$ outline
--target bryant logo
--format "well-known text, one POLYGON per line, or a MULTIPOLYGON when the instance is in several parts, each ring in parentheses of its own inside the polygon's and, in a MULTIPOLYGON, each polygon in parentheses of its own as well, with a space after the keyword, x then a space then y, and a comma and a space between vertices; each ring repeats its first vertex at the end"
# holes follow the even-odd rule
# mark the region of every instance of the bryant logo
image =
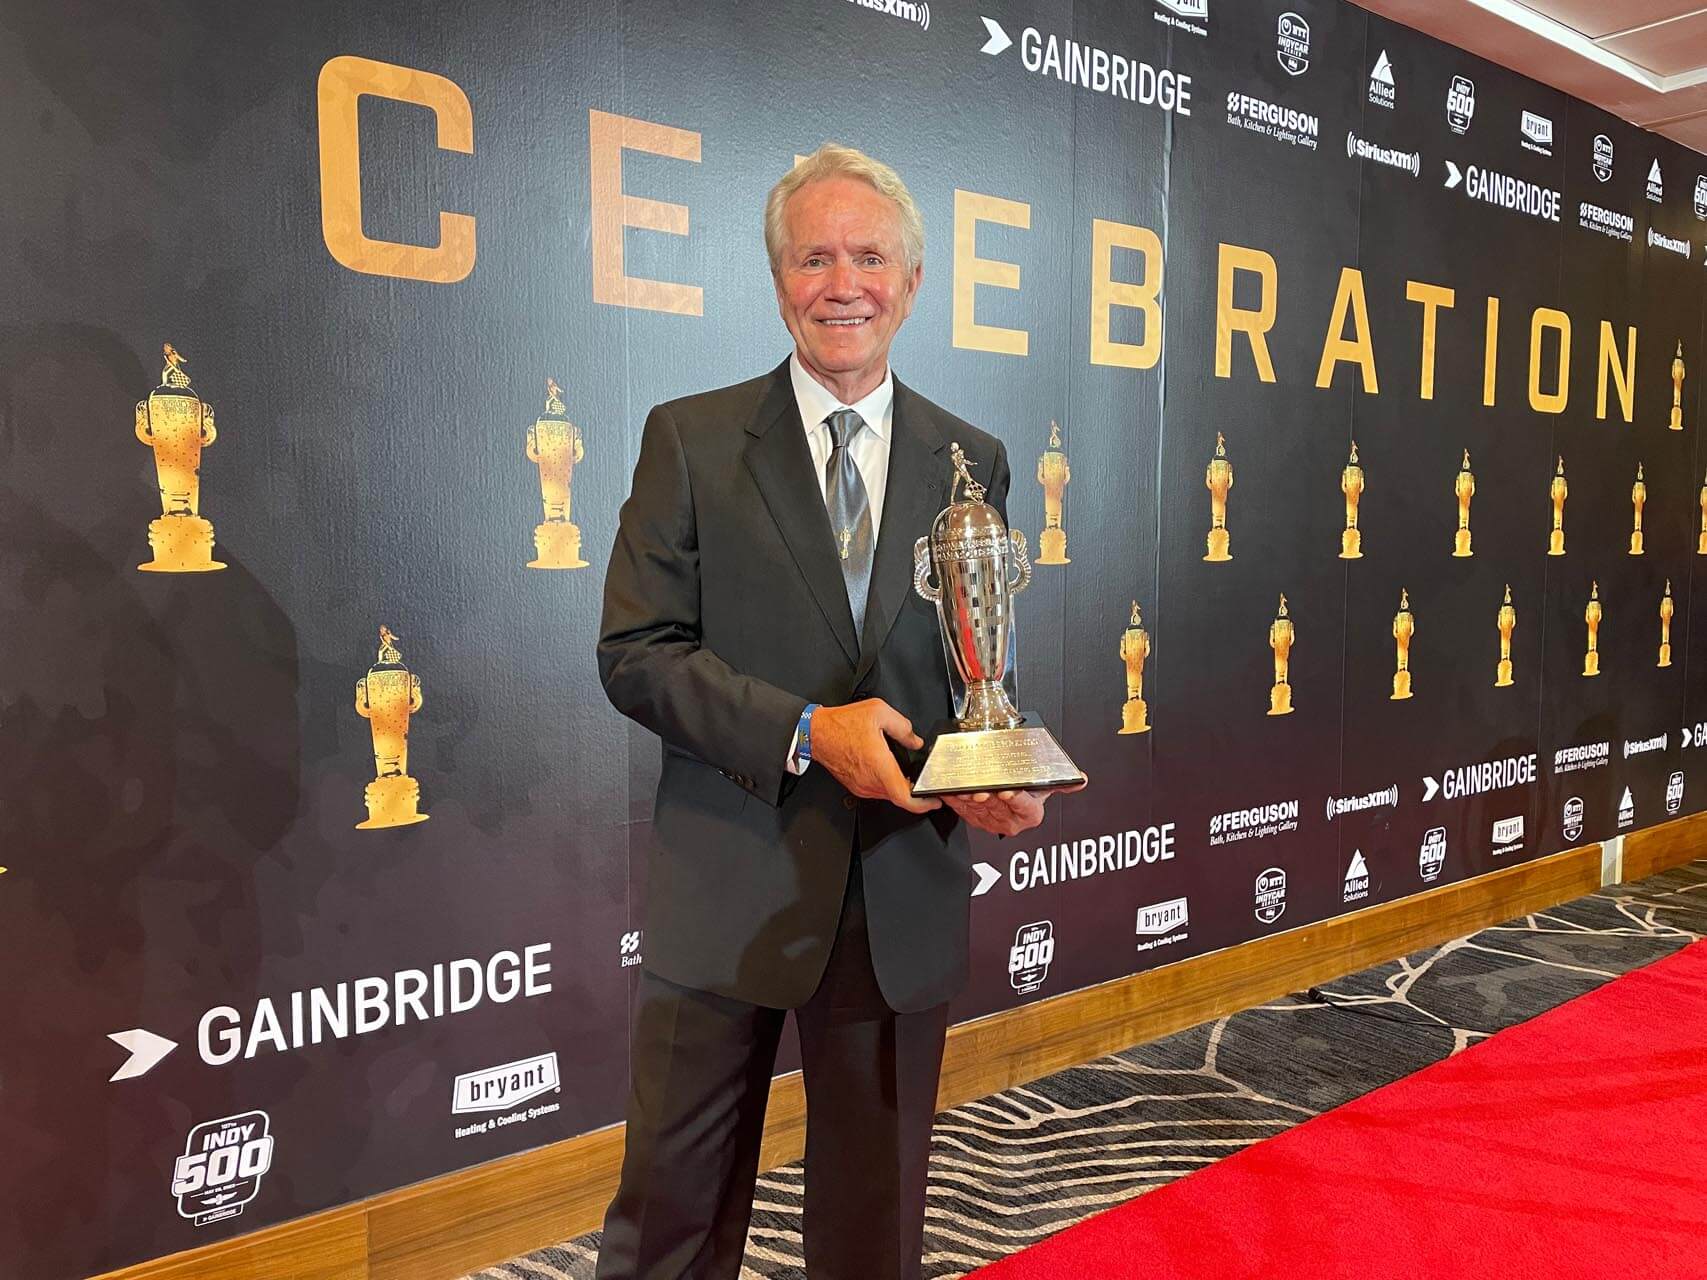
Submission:
POLYGON ((1521 815, 1494 821, 1492 829, 1493 856, 1501 856, 1522 850, 1524 837, 1525 818, 1521 815))
POLYGON ((1436 827, 1425 833, 1419 851, 1419 871, 1423 882, 1431 882, 1439 878, 1445 861, 1447 850, 1447 835, 1445 827, 1436 827))
POLYGON ((178 1212, 198 1226, 238 1215, 258 1193, 262 1176, 271 1168, 274 1144, 268 1115, 258 1110, 194 1126, 186 1141, 185 1154, 176 1159, 171 1190, 178 1202, 178 1212))
POLYGON ((1472 81, 1462 76, 1454 76, 1449 91, 1446 104, 1447 117, 1451 128, 1456 134, 1466 134, 1471 124, 1475 108, 1475 87, 1472 81))
POLYGON ((553 1052, 458 1076, 454 1080, 452 1112, 456 1114, 506 1110, 545 1093, 560 1090, 557 1053, 553 1052))
POLYGON ((1257 876, 1255 883, 1255 916, 1262 923, 1274 923, 1283 915, 1286 904, 1286 872, 1279 868, 1268 868, 1257 876))
POLYGON ((1592 165, 1595 176, 1601 182, 1609 181, 1613 172, 1614 147, 1611 139, 1607 135, 1601 134, 1595 137, 1593 144, 1593 154, 1592 165))
POLYGON ((1208 0, 1157 0, 1161 7, 1186 18, 1202 20, 1208 18, 1208 0))
POLYGON ((1525 148, 1551 157, 1554 128, 1552 120, 1524 109, 1522 113, 1521 126, 1522 144, 1525 148))
POLYGON ((1311 34, 1309 24, 1299 14, 1289 11, 1281 15, 1278 22, 1277 39, 1277 59, 1284 70, 1295 77, 1308 70, 1311 34))
POLYGON ((1680 770, 1671 774, 1668 780, 1665 799, 1666 805, 1666 810, 1669 815, 1676 815, 1680 810, 1684 793, 1684 775, 1680 770))
POLYGON ((1043 921, 1021 926, 1016 933, 1014 944, 1010 951, 1008 966, 1010 981, 1016 993, 1025 994, 1038 990, 1047 976, 1055 946, 1051 922, 1043 921))
POLYGON ((1584 825, 1585 806, 1580 796, 1572 796, 1565 802, 1562 812, 1562 834, 1566 840, 1575 840, 1581 835, 1584 825))

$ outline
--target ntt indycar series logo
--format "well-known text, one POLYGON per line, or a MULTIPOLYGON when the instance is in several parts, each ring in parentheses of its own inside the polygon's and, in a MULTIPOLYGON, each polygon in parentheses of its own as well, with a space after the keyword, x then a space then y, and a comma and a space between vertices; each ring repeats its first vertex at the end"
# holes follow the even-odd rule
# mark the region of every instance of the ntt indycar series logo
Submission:
POLYGON ((1604 183, 1611 179, 1614 169, 1614 144, 1606 134, 1598 134, 1593 141, 1592 158, 1592 169, 1597 180, 1604 183))
POLYGON ((1295 12, 1286 12, 1279 17, 1277 31, 1277 57, 1282 69, 1295 76, 1301 75, 1309 69, 1311 30, 1307 21, 1295 12))
POLYGON ((1255 916, 1262 923, 1271 924, 1277 921, 1284 913, 1286 905, 1286 872, 1279 868, 1269 868, 1258 874, 1255 883, 1255 916))
POLYGON ((926 31, 929 30, 931 18, 928 0, 846 0, 850 4, 888 16, 899 18, 926 31))
POLYGON ((1216 846, 1247 840, 1257 840, 1298 828, 1299 802, 1292 800, 1225 812, 1212 816, 1209 822, 1209 846, 1216 846))
POLYGON ((1387 788, 1352 797, 1328 797, 1326 803, 1326 815, 1329 821, 1350 813, 1397 805, 1399 800, 1399 787, 1395 784, 1387 788))
POLYGON ((1279 142, 1314 151, 1319 145, 1319 119, 1315 115, 1238 92, 1229 92, 1226 101, 1226 123, 1259 134, 1279 142))
POLYGON ((1415 177, 1420 176, 1421 162, 1420 152, 1407 152, 1368 141, 1348 131, 1346 141, 1346 151, 1349 158, 1367 160, 1404 171, 1415 177))

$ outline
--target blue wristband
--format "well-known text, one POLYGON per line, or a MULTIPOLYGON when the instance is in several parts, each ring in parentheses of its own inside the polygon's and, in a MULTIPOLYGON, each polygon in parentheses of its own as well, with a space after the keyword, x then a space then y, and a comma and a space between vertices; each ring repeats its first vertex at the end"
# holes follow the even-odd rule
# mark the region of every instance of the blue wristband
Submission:
POLYGON ((822 704, 808 703, 802 713, 797 725, 795 740, 796 758, 804 764, 812 760, 810 726, 812 714, 822 704))

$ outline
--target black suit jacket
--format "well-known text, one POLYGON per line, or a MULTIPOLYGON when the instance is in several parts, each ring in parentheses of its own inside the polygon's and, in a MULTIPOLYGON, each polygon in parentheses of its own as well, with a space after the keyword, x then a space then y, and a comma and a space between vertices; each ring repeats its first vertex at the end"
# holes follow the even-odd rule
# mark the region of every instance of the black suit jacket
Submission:
MULTIPOLYGON (((647 967, 672 982, 780 1009, 804 1004, 819 984, 836 931, 852 853, 861 856, 873 963, 885 998, 897 1012, 917 1011, 948 1000, 965 980, 970 874, 967 836, 947 807, 924 816, 851 796, 820 763, 797 778, 784 767, 799 717, 808 701, 836 706, 867 695, 887 700, 923 734, 951 711, 951 696, 935 610, 912 590, 913 546, 948 500, 951 442, 959 441, 995 505, 1004 508, 1010 473, 1002 444, 895 381, 888 480, 863 631, 856 632, 825 507, 785 362, 764 377, 654 407, 646 422, 630 495, 624 505, 606 579, 598 657, 602 682, 614 706, 662 738, 663 758, 650 847, 646 943, 647 967)), ((923 758, 902 750, 902 770, 914 775, 923 758)))

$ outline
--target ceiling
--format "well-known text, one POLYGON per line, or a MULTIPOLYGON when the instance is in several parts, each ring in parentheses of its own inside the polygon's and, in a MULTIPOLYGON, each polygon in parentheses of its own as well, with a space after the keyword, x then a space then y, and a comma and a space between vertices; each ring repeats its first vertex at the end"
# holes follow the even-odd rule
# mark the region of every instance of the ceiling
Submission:
POLYGON ((1707 3, 1678 0, 1356 0, 1362 7, 1446 41, 1587 101, 1699 151, 1707 152, 1707 3))

